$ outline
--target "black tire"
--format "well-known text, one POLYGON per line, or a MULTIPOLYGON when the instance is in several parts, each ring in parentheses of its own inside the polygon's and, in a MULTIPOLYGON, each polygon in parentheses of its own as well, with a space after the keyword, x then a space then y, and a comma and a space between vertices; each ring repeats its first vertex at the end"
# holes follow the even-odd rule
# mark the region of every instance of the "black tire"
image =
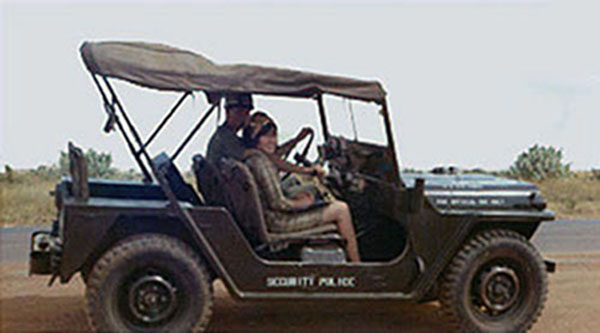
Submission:
POLYGON ((89 275, 86 291, 88 321, 93 330, 98 332, 200 332, 205 330, 212 314, 213 294, 208 272, 198 255, 186 244, 174 238, 158 234, 141 234, 124 239, 109 250, 97 261, 89 275))
POLYGON ((459 252, 445 271, 441 285, 440 300, 442 313, 456 330, 462 332, 523 332, 529 330, 539 317, 547 297, 547 276, 544 263, 538 251, 521 235, 513 231, 499 229, 482 232, 473 237, 459 252))

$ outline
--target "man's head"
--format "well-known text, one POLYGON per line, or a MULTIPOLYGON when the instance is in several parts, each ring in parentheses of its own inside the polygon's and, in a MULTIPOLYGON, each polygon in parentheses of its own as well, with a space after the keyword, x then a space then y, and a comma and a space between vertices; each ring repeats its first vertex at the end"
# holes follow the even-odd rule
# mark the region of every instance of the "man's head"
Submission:
POLYGON ((227 95, 226 96, 225 108, 226 110, 226 122, 228 126, 237 131, 247 124, 249 118, 249 114, 253 107, 253 103, 251 94, 237 93, 232 93, 227 95))

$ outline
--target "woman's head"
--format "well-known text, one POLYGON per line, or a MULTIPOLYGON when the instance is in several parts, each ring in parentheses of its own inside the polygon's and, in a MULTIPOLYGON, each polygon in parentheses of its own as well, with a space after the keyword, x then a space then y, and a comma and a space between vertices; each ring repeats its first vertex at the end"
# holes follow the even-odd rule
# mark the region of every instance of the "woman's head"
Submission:
POLYGON ((245 144, 249 148, 257 148, 269 153, 274 153, 277 147, 277 126, 273 120, 265 113, 261 111, 257 111, 251 115, 248 125, 244 129, 243 135, 245 144))

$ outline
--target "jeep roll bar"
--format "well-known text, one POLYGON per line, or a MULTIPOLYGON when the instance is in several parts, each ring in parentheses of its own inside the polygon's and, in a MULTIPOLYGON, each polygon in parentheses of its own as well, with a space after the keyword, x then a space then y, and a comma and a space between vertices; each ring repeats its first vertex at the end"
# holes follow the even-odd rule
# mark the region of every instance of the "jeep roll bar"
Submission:
MULTIPOLYGON (((147 149, 160 132, 187 98, 193 93, 189 91, 185 91, 145 141, 143 140, 127 114, 108 78, 102 75, 102 79, 106 88, 110 94, 110 98, 102 85, 96 76, 98 74, 90 73, 102 97, 104 104, 104 108, 108 116, 107 122, 103 130, 108 133, 115 128, 111 125, 115 123, 140 169, 144 177, 144 182, 152 182, 152 177, 147 166, 145 165, 140 156, 144 157, 148 165, 152 168, 153 163, 147 149), (117 110, 126 122, 128 130, 127 132, 119 118, 117 110), (130 135, 132 136, 137 146, 135 147, 130 135)), ((174 161, 177 157, 213 112, 220 105, 220 98, 212 104, 171 156, 174 161)))

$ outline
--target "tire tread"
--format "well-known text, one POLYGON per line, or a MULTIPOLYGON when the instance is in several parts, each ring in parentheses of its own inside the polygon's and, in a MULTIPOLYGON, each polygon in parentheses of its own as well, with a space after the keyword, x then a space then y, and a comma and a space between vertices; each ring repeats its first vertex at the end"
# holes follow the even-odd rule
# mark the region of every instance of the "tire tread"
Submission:
POLYGON ((508 239, 511 240, 516 240, 527 246, 536 259, 535 263, 542 273, 542 284, 537 287, 540 294, 540 304, 532 317, 526 318, 520 318, 525 321, 522 325, 524 331, 529 330, 538 319, 544 307, 545 302, 547 298, 548 284, 543 261, 540 254, 530 242, 523 236, 513 231, 504 229, 491 229, 477 234, 469 240, 455 256, 445 271, 442 277, 439 300, 441 305, 441 314, 457 332, 473 332, 480 331, 468 319, 461 315, 459 305, 460 297, 457 286, 461 285, 464 281, 464 273, 468 268, 472 260, 481 250, 497 242, 508 239))

